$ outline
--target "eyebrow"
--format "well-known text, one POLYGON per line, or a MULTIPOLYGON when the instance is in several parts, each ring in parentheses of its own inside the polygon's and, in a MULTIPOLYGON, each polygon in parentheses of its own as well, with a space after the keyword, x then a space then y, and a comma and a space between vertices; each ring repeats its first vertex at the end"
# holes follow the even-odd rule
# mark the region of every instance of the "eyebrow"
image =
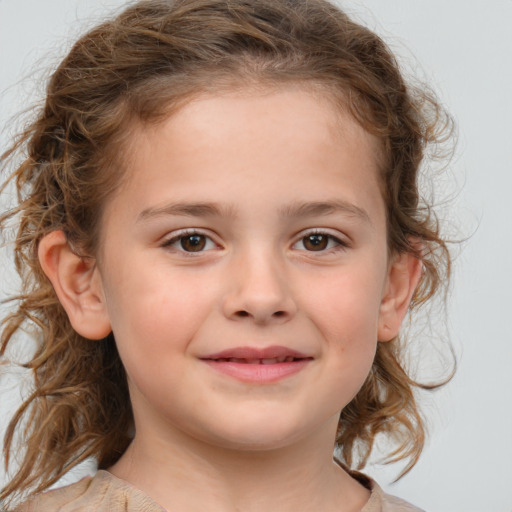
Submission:
POLYGON ((223 216, 228 217, 234 217, 234 210, 231 208, 222 207, 216 203, 204 202, 198 203, 173 203, 160 207, 155 207, 144 209, 138 216, 137 222, 152 218, 171 215, 176 216, 203 217, 223 216))
MULTIPOLYGON (((280 215, 287 218, 296 218, 312 216, 324 216, 339 213, 358 218, 368 224, 373 225, 369 215, 364 209, 345 201, 336 199, 326 201, 306 202, 297 201, 285 206, 279 210, 280 215)), ((235 209, 231 206, 222 206, 216 203, 208 202, 199 202, 197 203, 172 203, 159 207, 152 207, 145 209, 138 215, 137 222, 157 217, 172 215, 173 216, 204 217, 236 217, 235 209)))
POLYGON ((281 214, 286 217, 291 217, 324 216, 338 213, 342 213, 349 216, 358 218, 368 224, 373 225, 370 217, 366 210, 349 202, 337 199, 314 202, 295 202, 285 207, 281 210, 281 214))

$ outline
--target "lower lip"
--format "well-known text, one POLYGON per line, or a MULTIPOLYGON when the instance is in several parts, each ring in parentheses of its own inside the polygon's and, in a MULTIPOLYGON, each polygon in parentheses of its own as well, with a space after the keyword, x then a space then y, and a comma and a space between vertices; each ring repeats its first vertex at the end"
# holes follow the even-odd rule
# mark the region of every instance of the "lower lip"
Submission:
POLYGON ((219 372, 230 376, 244 382, 261 383, 269 383, 277 381, 293 375, 299 372, 307 366, 313 360, 309 359, 303 359, 295 361, 271 364, 254 364, 230 362, 226 361, 204 360, 209 366, 219 372))

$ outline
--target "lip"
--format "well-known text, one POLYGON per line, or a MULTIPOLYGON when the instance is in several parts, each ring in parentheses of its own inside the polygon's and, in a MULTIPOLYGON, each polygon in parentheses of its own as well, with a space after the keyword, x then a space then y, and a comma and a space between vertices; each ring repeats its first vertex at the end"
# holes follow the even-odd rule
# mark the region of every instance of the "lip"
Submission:
POLYGON ((272 346, 263 348, 245 347, 238 347, 201 357, 201 360, 217 371, 241 381, 264 384, 277 381, 298 373, 308 365, 314 358, 287 347, 279 346, 272 346))
POLYGON ((298 359, 304 359, 310 357, 310 356, 284 346, 271 346, 263 348, 247 347, 236 347, 202 357, 201 359, 242 359, 252 360, 257 359, 268 359, 292 357, 298 359))

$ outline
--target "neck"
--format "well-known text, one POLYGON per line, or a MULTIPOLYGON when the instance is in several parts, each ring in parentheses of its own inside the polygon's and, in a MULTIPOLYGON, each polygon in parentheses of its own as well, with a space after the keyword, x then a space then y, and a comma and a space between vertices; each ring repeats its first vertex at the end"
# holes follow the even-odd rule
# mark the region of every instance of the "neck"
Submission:
POLYGON ((190 512, 260 512, 277 509, 281 512, 315 510, 342 512, 359 511, 369 497, 369 492, 332 461, 332 443, 324 440, 333 439, 336 422, 334 418, 325 428, 330 433, 321 432, 313 439, 303 439, 295 444, 270 450, 235 450, 214 446, 189 438, 178 432, 169 439, 139 432, 127 451, 110 471, 116 476, 130 483, 144 492, 168 510, 186 510, 190 512))

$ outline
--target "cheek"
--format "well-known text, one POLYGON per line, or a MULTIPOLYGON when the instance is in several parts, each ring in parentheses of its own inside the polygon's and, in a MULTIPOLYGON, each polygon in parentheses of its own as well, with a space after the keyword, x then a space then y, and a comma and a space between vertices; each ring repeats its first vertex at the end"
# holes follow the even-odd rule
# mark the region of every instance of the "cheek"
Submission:
POLYGON ((333 340, 344 340, 348 343, 352 341, 376 340, 382 289, 383 278, 381 274, 364 272, 358 274, 357 270, 350 271, 328 276, 317 282, 315 287, 310 286, 308 292, 303 296, 304 310, 310 313, 313 321, 317 324, 328 334, 327 338, 333 340))
POLYGON ((324 356, 327 358, 333 389, 344 389, 347 397, 351 398, 359 390, 372 366, 377 345, 380 298, 382 291, 382 275, 371 274, 369 278, 363 278, 354 271, 343 275, 331 276, 314 287, 310 287, 311 292, 304 296, 304 309, 324 340, 324 356))
POLYGON ((151 362, 172 357, 174 352, 185 348, 213 308, 212 299, 212 287, 205 285, 204 281, 198 276, 184 280, 167 269, 152 266, 151 271, 143 271, 135 274, 128 269, 118 268, 116 272, 111 272, 106 295, 113 332, 122 358, 129 364, 128 359, 151 362))

